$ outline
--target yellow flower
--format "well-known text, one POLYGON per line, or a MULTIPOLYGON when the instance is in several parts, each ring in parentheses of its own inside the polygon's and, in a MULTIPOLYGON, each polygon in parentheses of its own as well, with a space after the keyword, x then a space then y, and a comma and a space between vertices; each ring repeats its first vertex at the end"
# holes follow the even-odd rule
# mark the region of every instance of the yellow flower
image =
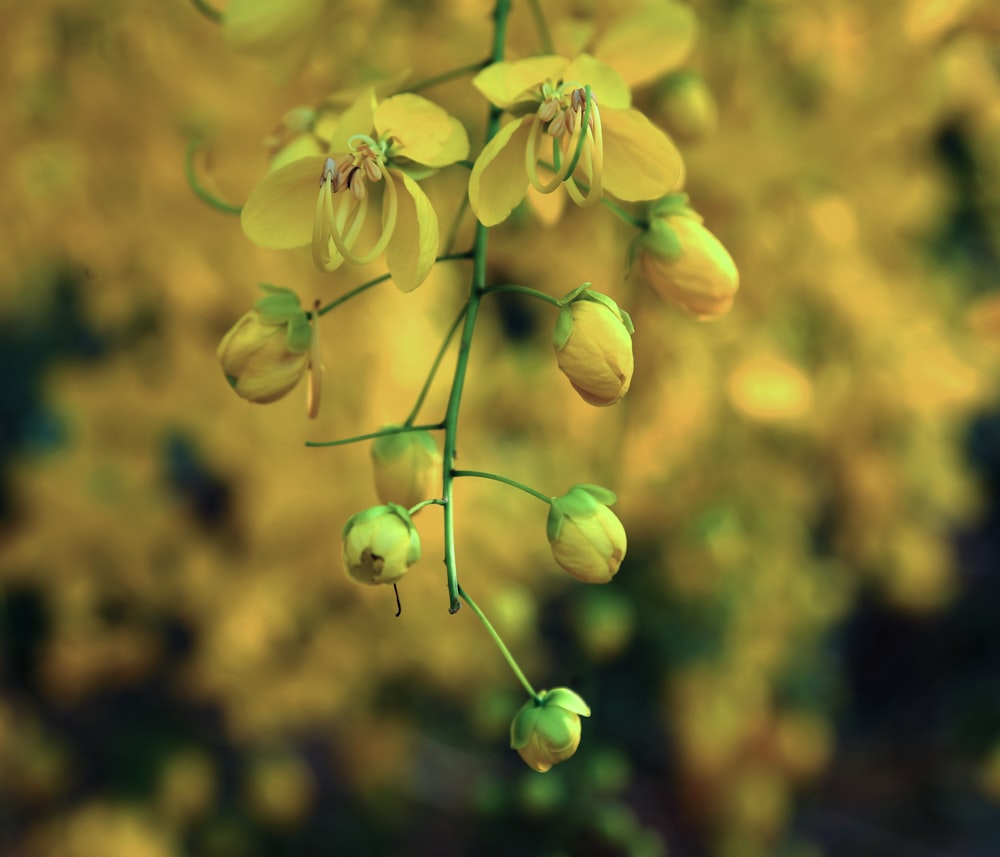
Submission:
POLYGON ((503 221, 524 197, 530 187, 547 194, 564 185, 571 198, 580 206, 595 203, 605 191, 627 202, 658 198, 682 185, 684 173, 682 158, 671 140, 639 111, 632 109, 629 88, 614 70, 585 53, 572 60, 550 55, 490 65, 476 76, 472 83, 494 104, 515 116, 489 141, 477 159, 470 177, 469 199, 477 218, 488 227, 503 221), (544 164, 555 167, 555 174, 543 181, 544 164))
POLYGON ((376 440, 371 450, 377 496, 384 503, 396 503, 408 509, 431 496, 432 485, 440 478, 442 457, 432 436, 427 430, 383 435, 376 440))
POLYGON ((254 403, 269 403, 281 398, 293 389, 307 370, 313 349, 314 332, 296 294, 290 290, 266 285, 262 288, 267 294, 228 331, 218 346, 217 355, 227 380, 238 395, 254 403))
POLYGON ((531 699, 520 709, 511 724, 511 747, 516 750, 530 767, 539 772, 547 772, 552 766, 569 758, 577 751, 581 737, 580 716, 590 716, 590 708, 580 696, 566 687, 541 692, 537 699, 531 699))
POLYGON ((394 504, 387 504, 367 509, 351 517, 343 529, 342 559, 347 575, 356 582, 370 585, 394 583, 403 577, 410 567, 420 559, 421 547, 419 536, 406 509, 394 504))
POLYGON ((413 174, 421 176, 466 157, 469 143, 463 126, 435 104, 413 94, 399 94, 377 104, 373 91, 369 88, 344 112, 330 140, 328 154, 301 158, 269 174, 250 192, 241 216, 244 232, 255 244, 272 249, 290 249, 311 244, 314 262, 321 271, 335 271, 344 261, 366 265, 385 253, 390 274, 400 289, 407 292, 416 288, 430 272, 438 252, 439 236, 437 215, 413 174), (368 213, 369 201, 381 191, 380 235, 367 250, 357 248, 368 213))
POLYGON ((686 194, 669 196, 653 207, 648 230, 636 240, 636 248, 643 277, 661 297, 687 310, 702 320, 715 318, 729 311, 739 286, 739 275, 733 259, 718 238, 702 225, 702 217, 686 206, 686 194))
POLYGON ((631 337, 634 330, 630 317, 618 308, 617 304, 607 296, 589 289, 586 284, 575 297, 562 307, 553 334, 553 340, 558 366, 585 401, 595 406, 609 406, 623 398, 630 386, 634 365, 631 337))
POLYGON ((547 533, 554 559, 569 574, 585 583, 607 583, 616 575, 626 554, 627 537, 621 522, 608 507, 616 502, 617 498, 613 492, 600 486, 581 484, 573 486, 564 496, 553 499, 547 522, 547 533))

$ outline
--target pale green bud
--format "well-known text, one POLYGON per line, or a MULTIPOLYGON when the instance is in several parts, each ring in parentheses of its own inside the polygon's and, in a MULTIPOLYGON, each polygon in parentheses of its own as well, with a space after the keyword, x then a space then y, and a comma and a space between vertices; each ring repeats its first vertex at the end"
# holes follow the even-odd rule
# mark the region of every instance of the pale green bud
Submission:
POLYGON ((432 496, 433 487, 440 480, 442 457, 431 434, 426 431, 396 433, 379 437, 372 446, 371 452, 377 497, 384 503, 395 503, 405 508, 409 508, 432 496))
POLYGON ((369 508, 351 517, 344 527, 342 555, 345 571, 352 580, 369 585, 397 582, 421 556, 421 546, 419 536, 406 509, 392 503, 369 508))
POLYGON ((667 198, 652 209, 649 229, 638 239, 639 262, 644 278, 661 297, 687 310, 702 319, 715 318, 729 311, 739 286, 739 274, 733 259, 718 238, 702 225, 700 216, 685 206, 686 198, 675 205, 667 198))
POLYGON ((518 711, 511 724, 511 747, 516 750, 530 767, 539 772, 546 772, 554 765, 571 757, 577 750, 581 737, 580 716, 590 716, 590 708, 579 695, 567 688, 558 688, 548 691, 542 691, 537 699, 531 699, 518 711))
POLYGON ((291 290, 270 286, 261 286, 267 294, 227 332, 218 346, 217 356, 227 380, 238 395, 254 403, 270 403, 282 397, 292 390, 305 373, 310 361, 310 348, 313 338, 313 330, 297 296, 291 290))
POLYGON ((553 334, 553 342, 558 366, 584 400, 595 406, 609 406, 620 400, 629 390, 634 367, 631 336, 634 330, 628 314, 620 310, 615 302, 607 296, 589 289, 585 285, 565 297, 553 334))
POLYGON ((627 538, 623 525, 609 508, 617 499, 614 493, 600 486, 580 484, 573 486, 564 496, 553 499, 547 521, 547 535, 555 561, 572 576, 585 583, 607 583, 616 575, 626 554, 627 538))
POLYGON ((671 134, 686 140, 696 141, 709 137, 715 132, 718 122, 718 110, 714 96, 702 77, 694 72, 684 71, 669 75, 659 87, 659 103, 665 128, 671 134))

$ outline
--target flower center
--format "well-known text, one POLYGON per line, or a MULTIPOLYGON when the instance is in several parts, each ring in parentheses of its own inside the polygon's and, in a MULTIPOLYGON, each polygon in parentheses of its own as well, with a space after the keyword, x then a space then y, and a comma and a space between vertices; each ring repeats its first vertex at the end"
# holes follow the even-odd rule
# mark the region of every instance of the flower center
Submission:
POLYGON ((582 206, 594 204, 602 195, 603 137, 597 100, 590 88, 573 81, 560 81, 557 85, 546 81, 541 88, 541 100, 533 121, 525 154, 525 165, 531 185, 540 193, 550 193, 563 183, 574 202, 582 206), (544 133, 552 139, 552 169, 554 176, 547 182, 543 182, 538 176, 538 157, 539 133, 544 127, 544 133), (588 186, 582 194, 575 176, 579 168, 588 186))
POLYGON ((320 187, 314 220, 312 245, 314 261, 318 268, 327 271, 335 270, 345 260, 355 264, 368 264, 385 250, 394 230, 398 211, 398 198, 395 183, 387 165, 389 141, 377 141, 367 135, 359 134, 348 139, 348 154, 325 159, 319 183, 320 187), (381 216, 382 230, 380 236, 365 254, 355 253, 354 248, 366 219, 369 197, 365 181, 376 182, 385 179, 384 209, 381 216), (351 191, 340 198, 335 208, 333 196, 345 190, 351 191))

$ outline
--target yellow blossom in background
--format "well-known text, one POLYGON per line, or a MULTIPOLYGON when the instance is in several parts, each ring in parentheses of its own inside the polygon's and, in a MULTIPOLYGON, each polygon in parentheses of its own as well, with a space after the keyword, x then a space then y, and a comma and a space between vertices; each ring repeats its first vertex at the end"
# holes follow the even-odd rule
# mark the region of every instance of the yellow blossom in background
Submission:
POLYGON ((417 95, 402 94, 378 103, 370 88, 344 111, 331 138, 327 154, 301 158, 269 174, 250 193, 241 215, 244 232, 254 243, 273 249, 290 249, 311 244, 314 262, 321 271, 334 271, 344 263, 367 264, 384 253, 392 279, 402 291, 412 291, 428 276, 439 250, 438 218, 427 196, 409 171, 425 168, 439 169, 467 156, 468 140, 463 126, 437 106, 417 95), (377 240, 365 250, 358 249, 372 196, 382 190, 377 240))
POLYGON ((469 198, 473 211, 482 224, 492 226, 504 221, 532 187, 540 193, 550 193, 563 186, 577 205, 596 203, 604 191, 624 201, 650 200, 682 186, 685 172, 680 154, 668 136, 631 105, 631 94, 625 81, 611 68, 585 53, 573 60, 551 55, 493 64, 475 76, 474 85, 490 102, 514 116, 486 145, 474 164, 469 183, 469 198), (545 164, 549 164, 555 173, 543 181, 545 164))

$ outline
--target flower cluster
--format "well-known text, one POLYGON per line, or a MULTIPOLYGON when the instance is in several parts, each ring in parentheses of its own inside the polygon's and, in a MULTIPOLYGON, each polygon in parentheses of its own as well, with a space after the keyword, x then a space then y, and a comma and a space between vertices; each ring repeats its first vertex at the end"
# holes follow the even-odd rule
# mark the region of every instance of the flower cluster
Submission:
MULTIPOLYGON (((559 298, 529 285, 488 283, 487 230, 506 221, 527 197, 565 196, 582 208, 601 202, 637 231, 625 267, 633 264, 658 294, 705 319, 728 311, 739 280, 731 257, 686 202, 684 162, 672 139, 632 105, 631 83, 608 61, 581 49, 570 58, 552 52, 506 62, 498 48, 491 62, 475 66, 471 84, 490 106, 485 143, 469 163, 469 135, 461 122, 431 100, 401 88, 402 79, 289 109, 269 139, 270 170, 250 192, 239 214, 244 234, 257 246, 278 251, 309 247, 316 270, 327 274, 385 259, 386 273, 307 313, 293 291, 271 289, 225 338, 218 352, 225 373, 239 394, 255 402, 271 402, 286 394, 308 369, 319 379, 318 317, 387 278, 405 293, 418 288, 441 258, 472 260, 473 274, 467 299, 434 360, 424 388, 406 420, 357 437, 316 444, 330 446, 372 439, 371 458, 378 503, 350 517, 342 532, 342 562, 348 578, 363 585, 398 584, 419 561, 422 547, 413 517, 426 506, 442 507, 446 547, 445 566, 452 613, 466 602, 499 642, 498 635, 458 580, 454 543, 454 482, 461 477, 486 478, 517 488, 547 504, 545 530, 555 564, 581 583, 608 584, 618 574, 627 553, 625 526, 611 510, 617 495, 600 485, 577 484, 555 498, 503 475, 456 468, 458 417, 476 318, 492 292, 515 291, 556 307, 551 339, 556 365, 585 404, 605 408, 621 403, 633 385, 633 321, 614 299, 585 282, 559 298), (445 169, 469 169, 451 234, 459 228, 467 200, 477 222, 473 247, 465 253, 442 255, 437 205, 421 186, 445 169), (447 348, 460 329, 458 358, 444 419, 421 426, 415 421, 447 348), (619 203, 645 204, 632 215, 619 203), (443 432, 443 450, 433 433, 443 432)), ((511 726, 511 746, 540 773, 573 756, 580 742, 580 717, 591 713, 583 699, 568 688, 535 692, 503 644, 501 650, 530 696, 511 726)), ((305 0, 273 5, 234 0, 226 17, 226 33, 234 46, 274 58, 322 12, 318 4, 305 0)), ((690 49, 690 15, 674 16, 677 57, 690 49)), ((596 41, 595 51, 611 59, 624 31, 612 31, 596 41)), ((497 14, 506 16, 508 2, 500 0, 497 14)))

